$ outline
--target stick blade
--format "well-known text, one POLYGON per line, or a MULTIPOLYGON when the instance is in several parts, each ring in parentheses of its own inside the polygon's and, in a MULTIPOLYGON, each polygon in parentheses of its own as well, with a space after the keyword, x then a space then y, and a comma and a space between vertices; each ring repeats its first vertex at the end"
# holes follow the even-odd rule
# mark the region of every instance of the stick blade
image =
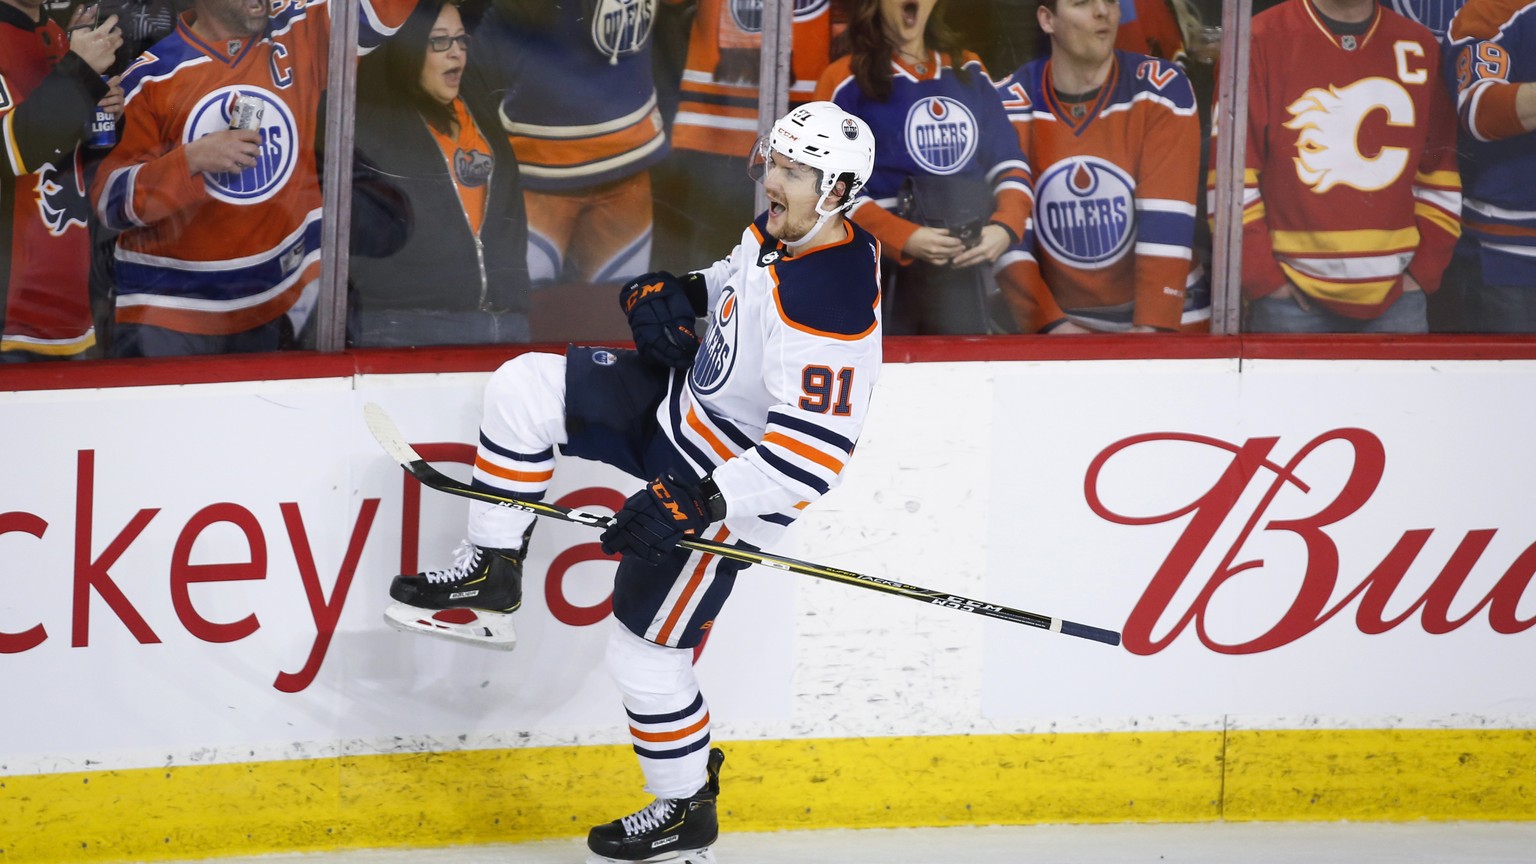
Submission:
POLYGON ((420 455, 408 444, 395 424, 381 406, 371 402, 364 405, 365 421, 370 431, 381 446, 390 456, 402 466, 409 467, 412 463, 424 461, 420 455))

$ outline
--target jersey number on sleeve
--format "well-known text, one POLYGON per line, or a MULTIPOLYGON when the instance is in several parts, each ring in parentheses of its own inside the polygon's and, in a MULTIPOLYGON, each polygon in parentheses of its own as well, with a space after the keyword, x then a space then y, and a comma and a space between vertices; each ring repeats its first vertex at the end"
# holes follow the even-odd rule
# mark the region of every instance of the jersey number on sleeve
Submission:
POLYGON ((801 409, 818 413, 827 413, 830 408, 832 414, 839 416, 851 415, 850 394, 855 369, 848 367, 841 368, 835 375, 828 366, 806 366, 802 373, 802 388, 804 394, 798 404, 801 409))

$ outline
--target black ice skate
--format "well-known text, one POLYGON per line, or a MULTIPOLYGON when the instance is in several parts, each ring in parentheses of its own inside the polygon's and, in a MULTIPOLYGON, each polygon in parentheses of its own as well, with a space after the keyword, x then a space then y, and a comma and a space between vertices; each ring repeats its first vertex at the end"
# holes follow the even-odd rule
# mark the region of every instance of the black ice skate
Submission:
POLYGON ((657 799, 640 811, 612 822, 591 828, 587 845, 594 854, 588 858, 588 864, 623 864, 627 862, 669 862, 673 864, 715 864, 715 858, 709 847, 718 837, 716 802, 719 792, 719 771, 725 756, 718 747, 709 752, 706 784, 691 797, 682 799, 657 799))
POLYGON ((385 608, 385 623, 398 630, 426 634, 503 650, 512 650, 517 642, 510 615, 522 605, 522 569, 531 528, 519 549, 488 549, 464 541, 456 550, 454 564, 445 569, 394 577, 389 594, 396 602, 385 608))

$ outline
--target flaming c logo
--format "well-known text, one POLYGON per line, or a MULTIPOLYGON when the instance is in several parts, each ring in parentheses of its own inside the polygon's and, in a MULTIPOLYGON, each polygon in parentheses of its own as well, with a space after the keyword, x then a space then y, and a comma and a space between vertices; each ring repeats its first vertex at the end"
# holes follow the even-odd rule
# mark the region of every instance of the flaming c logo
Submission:
POLYGON ((1371 77, 1341 88, 1334 86, 1310 89, 1286 108, 1293 118, 1284 124, 1286 128, 1299 131, 1294 161, 1299 179, 1319 194, 1337 186, 1348 186, 1364 191, 1375 191, 1391 186, 1408 166, 1409 152, 1407 148, 1384 146, 1372 157, 1360 152, 1358 136, 1362 125, 1370 115, 1378 111, 1385 112, 1387 125, 1391 127, 1412 127, 1415 122, 1415 109, 1411 97, 1401 85, 1387 78, 1371 77))

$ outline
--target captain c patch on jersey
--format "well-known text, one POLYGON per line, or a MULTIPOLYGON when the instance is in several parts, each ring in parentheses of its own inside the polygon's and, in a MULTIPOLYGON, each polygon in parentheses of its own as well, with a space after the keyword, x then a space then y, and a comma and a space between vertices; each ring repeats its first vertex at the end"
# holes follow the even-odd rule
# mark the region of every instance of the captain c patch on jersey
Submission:
POLYGON ((1096 269, 1108 266, 1121 258, 1131 246, 1134 235, 1134 181, 1124 170, 1107 160, 1091 156, 1079 156, 1062 160, 1049 168, 1039 179, 1036 190, 1035 232, 1040 241, 1053 256, 1083 268, 1096 269))

